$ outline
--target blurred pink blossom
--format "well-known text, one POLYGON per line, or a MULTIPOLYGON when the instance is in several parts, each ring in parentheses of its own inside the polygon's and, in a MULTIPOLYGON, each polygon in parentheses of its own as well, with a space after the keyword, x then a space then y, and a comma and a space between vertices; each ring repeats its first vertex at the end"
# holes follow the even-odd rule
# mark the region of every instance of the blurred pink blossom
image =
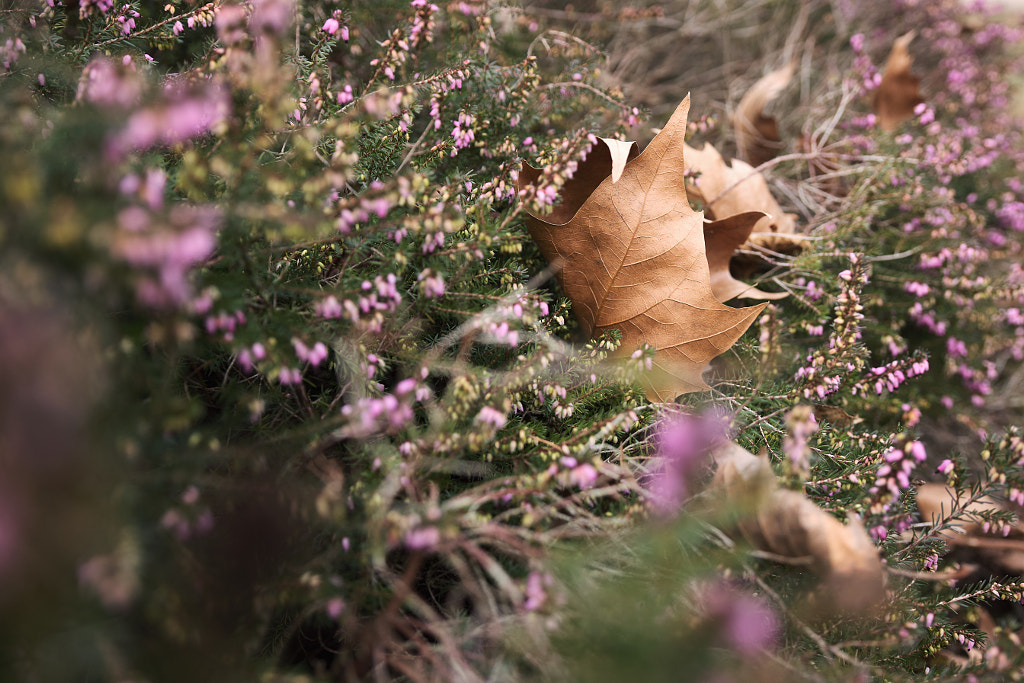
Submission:
POLYGON ((253 10, 250 22, 251 28, 255 34, 281 35, 290 27, 294 11, 292 0, 254 0, 253 5, 253 10))
POLYGON ((655 513, 667 517, 673 517, 692 492, 694 479, 705 465, 711 448, 724 438, 726 430, 723 421, 716 417, 679 414, 665 417, 659 425, 655 441, 656 452, 647 486, 651 495, 651 502, 655 513))
POLYGON ((724 643, 742 655, 749 656, 765 650, 773 644, 779 636, 781 624, 778 616, 763 599, 742 591, 723 581, 706 586, 701 594, 705 615, 719 630, 719 636, 724 643))
POLYGON ((504 413, 490 406, 484 406, 476 416, 475 421, 483 424, 487 424, 499 429, 507 423, 507 419, 504 413))
POLYGON ((128 207, 119 214, 120 230, 112 247, 113 255, 138 270, 137 297, 140 302, 150 307, 161 308, 182 305, 191 300, 192 293, 187 278, 190 269, 207 258, 216 246, 215 232, 220 221, 220 212, 216 207, 176 205, 166 218, 152 214, 141 207, 128 207))
POLYGON ((117 62, 105 56, 97 56, 83 70, 78 85, 77 100, 91 103, 99 106, 115 108, 130 108, 136 106, 141 99, 144 83, 141 77, 136 72, 133 64, 129 63, 117 62))
POLYGON ((431 549, 439 543, 441 539, 439 530, 433 526, 414 528, 406 533, 404 541, 406 547, 410 549, 419 550, 427 550, 431 549))
POLYGON ((230 110, 228 91, 218 85, 209 85, 204 88, 188 92, 175 88, 167 89, 165 102, 141 109, 132 114, 123 128, 108 141, 108 152, 117 159, 132 150, 143 149, 156 145, 172 145, 191 139, 207 132, 228 117, 230 110))

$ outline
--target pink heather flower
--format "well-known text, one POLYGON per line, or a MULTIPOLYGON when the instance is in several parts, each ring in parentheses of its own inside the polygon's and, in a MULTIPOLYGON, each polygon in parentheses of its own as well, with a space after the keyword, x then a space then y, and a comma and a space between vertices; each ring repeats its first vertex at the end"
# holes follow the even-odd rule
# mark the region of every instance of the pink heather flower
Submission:
POLYGON ((739 590, 721 580, 706 587, 702 593, 705 618, 718 628, 719 639, 743 656, 755 655, 771 646, 776 640, 779 634, 781 625, 779 618, 763 599, 739 590))
POLYGON ((691 495, 690 481, 702 468, 711 447, 724 436, 721 424, 712 418, 682 414, 665 417, 659 424, 655 441, 656 451, 651 474, 646 485, 650 493, 652 506, 655 513, 665 517, 675 516, 682 505, 691 495))
MULTIPOLYGON (((351 85, 346 84, 342 90, 337 94, 337 102, 339 105, 343 105, 353 101, 354 98, 351 85)), ((349 223, 356 223, 354 220, 349 223)))
POLYGON ((166 101, 162 104, 142 109, 134 113, 120 132, 109 140, 108 149, 113 156, 119 157, 131 150, 148 148, 155 145, 168 145, 180 143, 205 133, 226 119, 230 111, 229 94, 225 88, 213 86, 194 92, 168 92, 166 101))
POLYGON ((193 505, 198 501, 200 493, 197 487, 191 484, 183 493, 181 497, 182 502, 187 505, 193 505))
POLYGON ((927 456, 924 445, 918 441, 914 441, 911 446, 910 453, 918 462, 923 462, 927 456))
POLYGON ((141 99, 144 83, 142 79, 132 67, 123 63, 98 55, 84 69, 79 81, 76 99, 100 106, 121 109, 134 107, 141 99))
POLYGON ((342 26, 340 29, 340 36, 343 41, 349 41, 350 35, 348 26, 342 26))
POLYGON ((596 468, 591 463, 584 463, 573 468, 569 474, 569 481, 571 485, 577 486, 581 489, 591 488, 598 478, 599 474, 596 468))
POLYGON ((488 342, 499 344, 504 344, 510 346, 516 346, 519 342, 518 335, 518 331, 511 329, 506 321, 499 322, 491 322, 488 326, 487 330, 489 334, 488 342))
POLYGON ((20 53, 26 53, 26 47, 20 37, 12 38, 8 38, 4 44, 0 48, 0 59, 4 68, 9 69, 17 62, 20 53))
POLYGON ((311 350, 302 340, 293 337, 292 342, 297 357, 301 360, 308 363, 313 367, 317 367, 327 357, 328 353, 326 346, 321 342, 317 342, 311 350))
POLYGON ((329 319, 340 318, 343 314, 343 307, 333 295, 329 295, 327 298, 315 304, 315 310, 318 315, 324 318, 329 319))
POLYGON ((797 406, 789 412, 786 419, 787 433, 783 439, 782 446, 797 472, 804 474, 809 473, 811 449, 809 443, 809 437, 818 430, 818 425, 809 406, 797 406))
POLYGON ((253 9, 250 21, 251 28, 255 34, 281 35, 289 28, 294 15, 293 0, 254 0, 253 9))
POLYGON ((545 584, 551 585, 552 580, 550 576, 539 572, 533 571, 528 575, 524 593, 526 597, 523 607, 528 611, 534 611, 540 608, 547 599, 547 595, 544 589, 545 584))
POLYGON ((904 284, 904 290, 918 297, 926 296, 930 292, 930 288, 927 284, 914 281, 910 281, 904 284))
POLYGON ((78 585, 91 589, 108 609, 123 609, 128 607, 139 590, 139 579, 123 559, 116 553, 94 556, 78 567, 78 585))
MULTIPOLYGON (((246 37, 245 25, 248 15, 246 9, 239 5, 223 4, 216 11, 214 22, 218 37, 224 45, 229 46, 242 42, 246 37)), ((179 21, 176 26, 180 25, 179 21)))
POLYGON ((141 207, 128 207, 119 214, 120 230, 112 246, 112 252, 118 258, 141 271, 137 289, 137 296, 140 302, 151 307, 181 306, 191 300, 191 293, 187 279, 188 272, 192 267, 206 259, 213 251, 216 245, 215 231, 220 219, 220 212, 213 206, 199 207, 176 205, 170 214, 170 225, 153 221, 151 216, 141 207))
POLYGON ((323 31, 333 36, 339 29, 340 25, 337 19, 332 16, 326 20, 321 29, 323 31))
POLYGON ((325 607, 325 611, 330 618, 335 621, 339 620, 345 608, 345 603, 343 599, 339 597, 335 597, 328 600, 325 607))
POLYGON ((505 426, 507 419, 504 413, 490 406, 483 406, 475 418, 476 422, 493 426, 495 428, 499 429, 505 426))
POLYGON ((328 351, 323 342, 316 342, 307 359, 311 366, 316 367, 328 357, 328 351))
POLYGON ((177 539, 183 541, 188 539, 191 534, 191 528, 188 522, 179 510, 173 508, 166 511, 161 518, 160 523, 161 527, 173 533, 177 539))
MULTIPOLYGON (((1008 496, 1010 501, 1020 506, 1024 506, 1024 491, 1016 488, 1011 488, 1008 496)), ((1005 532, 1004 535, 1008 535, 1005 532)))
POLYGON ((947 352, 949 356, 953 358, 966 357, 968 354, 966 346, 964 342, 953 337, 947 338, 947 352))
POLYGON ((405 536, 404 543, 407 548, 415 550, 430 550, 440 542, 441 538, 439 530, 433 526, 421 527, 408 531, 405 536))
POLYGON ((296 368, 289 368, 288 366, 280 368, 278 380, 282 386, 295 385, 302 385, 302 375, 300 370, 296 368))
POLYGON ((423 293, 428 298, 437 298, 443 296, 445 292, 445 283, 443 277, 439 274, 428 274, 430 271, 424 271, 418 278, 423 284, 423 293))
POLYGON ((180 20, 177 20, 173 25, 172 31, 175 36, 180 35, 184 30, 184 26, 180 20))

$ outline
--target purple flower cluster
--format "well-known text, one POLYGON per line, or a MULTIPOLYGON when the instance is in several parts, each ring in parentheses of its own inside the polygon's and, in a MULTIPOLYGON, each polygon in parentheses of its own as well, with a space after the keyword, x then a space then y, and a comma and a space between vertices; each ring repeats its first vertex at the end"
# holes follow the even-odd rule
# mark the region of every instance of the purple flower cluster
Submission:
POLYGON ((834 310, 833 327, 827 348, 815 350, 806 356, 805 363, 795 374, 799 394, 804 398, 822 399, 838 390, 847 376, 864 368, 863 358, 852 352, 861 338, 860 322, 863 318, 863 307, 860 301, 860 291, 868 282, 867 268, 863 261, 863 257, 857 254, 849 254, 851 267, 837 274, 841 287, 834 310))
POLYGON ((894 499, 899 497, 904 491, 910 488, 910 474, 918 465, 926 460, 927 455, 922 442, 903 439, 882 455, 883 462, 876 473, 876 480, 870 492, 877 493, 886 489, 894 499))

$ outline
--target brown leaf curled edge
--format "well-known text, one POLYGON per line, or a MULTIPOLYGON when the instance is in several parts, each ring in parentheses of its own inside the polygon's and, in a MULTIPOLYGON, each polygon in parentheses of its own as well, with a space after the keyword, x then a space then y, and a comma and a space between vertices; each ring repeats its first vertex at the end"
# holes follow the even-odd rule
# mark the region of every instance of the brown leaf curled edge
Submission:
MULTIPOLYGON (((684 183, 684 143, 689 102, 688 96, 648 147, 637 156, 635 143, 624 149, 621 143, 600 140, 561 191, 561 202, 544 218, 530 214, 526 224, 548 263, 560 265, 558 277, 584 330, 593 337, 615 328, 621 330, 621 353, 628 354, 645 344, 655 348, 654 371, 644 378, 649 399, 666 402, 681 394, 708 389, 701 375, 710 360, 732 347, 766 305, 737 309, 723 305, 714 295, 704 241, 703 216, 690 207, 684 183), (612 173, 615 160, 622 165, 617 180, 612 173)), ((537 184, 542 171, 524 164, 519 175, 519 190, 537 184)))
POLYGON ((791 62, 785 66, 773 71, 759 79, 747 92, 740 101, 732 117, 732 121, 735 132, 738 157, 756 167, 777 156, 781 143, 777 119, 764 113, 764 108, 786 88, 794 75, 796 63, 791 62))
POLYGON ((825 612, 837 610, 850 613, 866 613, 883 601, 885 591, 885 578, 877 549, 858 519, 852 518, 845 525, 800 493, 780 488, 767 460, 754 455, 732 442, 726 442, 712 451, 718 467, 710 488, 722 491, 727 502, 749 505, 754 500, 755 512, 737 523, 739 531, 755 548, 793 560, 805 560, 823 579, 812 607, 825 612))
POLYGON ((763 175, 750 165, 738 159, 733 159, 729 165, 712 145, 705 143, 701 150, 686 145, 687 169, 700 174, 696 179, 688 179, 687 188, 691 197, 704 203, 704 210, 712 219, 723 219, 746 211, 759 211, 766 214, 753 225, 752 232, 759 233, 766 232, 786 234, 795 232, 795 215, 784 212, 771 193, 768 184, 763 175))

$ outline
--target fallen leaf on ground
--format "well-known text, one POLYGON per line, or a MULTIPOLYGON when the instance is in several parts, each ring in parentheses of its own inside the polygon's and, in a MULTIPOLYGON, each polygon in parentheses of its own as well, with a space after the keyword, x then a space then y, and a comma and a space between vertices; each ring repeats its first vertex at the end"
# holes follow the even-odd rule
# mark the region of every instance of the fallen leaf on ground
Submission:
POLYGON ((912 118, 916 106, 924 101, 919 88, 921 79, 911 73, 912 58, 909 52, 908 47, 915 34, 912 30, 896 39, 886 63, 880 84, 874 93, 873 106, 879 127, 886 131, 893 131, 904 121, 912 118))
POLYGON ((768 214, 753 226, 752 233, 793 233, 795 229, 795 216, 784 212, 771 193, 764 176, 748 164, 736 158, 729 165, 714 147, 706 143, 701 150, 686 145, 686 168, 692 172, 699 173, 699 177, 687 179, 687 190, 692 198, 702 202, 704 211, 713 219, 720 219, 750 211, 758 211, 768 214))
MULTIPOLYGON (((584 330, 593 337, 615 328, 622 334, 621 351, 626 355, 645 344, 655 348, 654 371, 644 379, 649 398, 665 402, 681 394, 708 389, 701 375, 710 360, 730 348, 756 318, 765 305, 738 309, 723 305, 713 293, 703 234, 703 216, 690 207, 684 182, 686 121, 690 98, 683 101, 662 130, 639 156, 628 152, 618 180, 612 180, 612 160, 622 158, 621 147, 600 140, 561 191, 561 202, 544 218, 530 215, 526 224, 548 262, 559 265, 558 277, 584 330)), ((542 171, 524 164, 519 175, 519 191, 538 182, 542 171)))
POLYGON ((732 121, 736 136, 737 156, 755 167, 775 157, 781 147, 781 140, 776 119, 764 113, 765 106, 782 92, 790 82, 795 70, 795 62, 791 63, 764 76, 753 85, 741 99, 732 117, 732 121))
POLYGON ((733 442, 727 442, 712 451, 718 467, 710 488, 722 490, 727 501, 742 505, 756 501, 754 513, 738 522, 739 531, 755 548, 785 558, 795 564, 804 561, 824 578, 813 604, 816 609, 864 613, 881 603, 885 593, 885 579, 877 549, 858 519, 851 517, 845 525, 799 492, 779 488, 767 459, 757 457, 733 442))

